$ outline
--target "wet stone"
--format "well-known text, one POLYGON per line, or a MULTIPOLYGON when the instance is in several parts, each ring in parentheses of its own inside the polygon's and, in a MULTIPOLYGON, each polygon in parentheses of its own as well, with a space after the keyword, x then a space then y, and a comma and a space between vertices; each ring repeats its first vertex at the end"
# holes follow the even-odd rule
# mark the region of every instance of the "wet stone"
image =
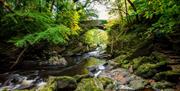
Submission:
POLYGON ((142 80, 134 80, 130 82, 128 86, 133 88, 136 89, 136 90, 145 88, 145 86, 149 83, 147 81, 140 79, 142 80))

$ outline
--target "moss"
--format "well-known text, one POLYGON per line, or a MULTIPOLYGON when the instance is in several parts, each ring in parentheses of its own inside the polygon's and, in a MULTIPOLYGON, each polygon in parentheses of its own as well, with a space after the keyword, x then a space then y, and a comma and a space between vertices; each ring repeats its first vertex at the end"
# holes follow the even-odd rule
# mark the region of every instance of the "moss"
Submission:
POLYGON ((85 60, 85 64, 83 65, 84 67, 83 66, 84 70, 82 70, 82 74, 88 74, 89 73, 87 69, 85 68, 94 66, 99 65, 105 63, 105 62, 106 61, 102 60, 92 57, 89 58, 85 60))
POLYGON ((130 64, 129 60, 127 60, 125 59, 129 56, 125 55, 121 55, 117 57, 114 59, 115 62, 119 64, 119 66, 120 66, 124 68, 128 68, 130 65, 130 64))
POLYGON ((153 52, 152 54, 158 61, 159 62, 164 61, 168 62, 169 58, 168 60, 167 56, 161 53, 157 52, 153 52))
POLYGON ((153 70, 153 69, 155 65, 153 64, 146 63, 148 64, 144 64, 137 68, 136 73, 136 74, 146 78, 147 77, 151 76, 155 74, 155 70, 153 70))
POLYGON ((113 84, 113 82, 110 78, 102 77, 100 78, 99 79, 102 84, 105 89, 108 85, 113 84))
MULTIPOLYGON (((15 91, 36 91, 33 87, 32 89, 28 89, 18 90, 12 90, 15 91)), ((11 91, 6 88, 0 90, 1 91, 11 91)))
POLYGON ((137 80, 134 80, 129 83, 128 86, 138 91, 141 89, 145 88, 145 86, 149 83, 145 80, 141 79, 137 80))
POLYGON ((131 65, 129 62, 128 64, 124 64, 120 66, 126 69, 128 69, 131 65))
POLYGON ((112 89, 114 88, 113 81, 109 78, 103 77, 99 77, 101 78, 84 78, 79 82, 77 87, 75 91, 105 91, 105 89, 109 89, 108 91, 110 90, 111 91, 110 89, 112 89))
POLYGON ((144 57, 140 57, 133 59, 131 64, 133 65, 133 69, 135 70, 136 69, 141 65, 145 63, 148 63, 154 60, 150 60, 153 59, 151 57, 147 57, 143 56, 144 57))
MULTIPOLYGON (((29 89, 31 90, 26 89, 24 90, 13 90, 16 91, 37 91, 34 89, 29 89)), ((4 91, 9 91, 7 90, 6 90, 4 91)))
POLYGON ((171 83, 166 81, 162 81, 160 82, 156 82, 151 84, 151 86, 155 89, 161 89, 172 88, 174 84, 171 83))
POLYGON ((154 52, 152 55, 148 56, 144 56, 136 58, 135 58, 131 61, 132 60, 127 60, 130 62, 126 63, 127 62, 122 62, 123 61, 125 60, 121 60, 121 65, 121 67, 125 68, 129 68, 131 64, 133 68, 133 69, 137 75, 141 76, 145 78, 148 78, 153 76, 158 72, 166 70, 167 62, 167 60, 165 59, 168 59, 163 57, 165 56, 157 52, 154 52))
POLYGON ((72 89, 70 88, 74 89, 75 89, 75 88, 77 84, 75 79, 71 77, 65 76, 61 76, 63 77, 49 77, 47 85, 42 89, 40 90, 43 91, 55 91, 61 89, 72 89))
POLYGON ((104 61, 93 57, 89 58, 85 61, 87 61, 85 65, 86 67, 87 65, 87 67, 101 64, 106 63, 104 61))
POLYGON ((8 91, 7 88, 3 88, 5 89, 0 89, 3 91, 8 91))
POLYGON ((104 91, 103 86, 104 85, 100 82, 102 81, 100 81, 96 78, 84 78, 86 79, 82 79, 80 83, 78 83, 78 85, 75 91, 104 91))
POLYGON ((180 72, 178 71, 166 71, 158 73, 153 77, 157 80, 161 80, 164 79, 170 81, 177 81, 177 80, 180 76, 180 72))
POLYGON ((48 83, 45 87, 40 90, 41 91, 55 91, 57 88, 57 84, 53 78, 49 78, 48 83))
POLYGON ((77 75, 73 76, 74 79, 78 80, 86 77, 86 75, 77 75))
POLYGON ((72 77, 77 80, 76 81, 78 84, 82 79, 90 77, 89 76, 89 74, 84 74, 86 75, 76 75, 72 77))
POLYGON ((127 55, 121 55, 117 57, 113 60, 116 62, 121 64, 123 60, 125 60, 127 57, 127 55))
POLYGON ((166 65, 166 62, 160 62, 156 64, 146 63, 139 66, 136 71, 136 74, 142 76, 142 77, 146 78, 154 76, 157 72, 161 71, 161 69, 160 68, 166 65))

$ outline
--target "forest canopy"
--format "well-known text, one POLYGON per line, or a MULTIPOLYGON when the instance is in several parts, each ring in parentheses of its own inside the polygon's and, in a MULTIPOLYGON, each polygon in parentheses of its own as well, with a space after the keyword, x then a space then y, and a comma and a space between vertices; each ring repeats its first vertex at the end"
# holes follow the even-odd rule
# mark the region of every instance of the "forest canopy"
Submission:
POLYGON ((87 6, 85 6, 81 3, 70 0, 1 0, 0 3, 1 10, 0 11, 1 15, 0 16, 0 24, 1 22, 0 29, 1 30, 0 35, 1 39, 4 39, 4 41, 8 41, 14 43, 15 43, 16 46, 20 47, 37 44, 44 41, 55 44, 65 44, 69 40, 69 36, 73 36, 78 34, 78 33, 81 29, 79 26, 79 21, 83 19, 87 19, 90 15, 87 13, 87 9, 84 8, 87 6))

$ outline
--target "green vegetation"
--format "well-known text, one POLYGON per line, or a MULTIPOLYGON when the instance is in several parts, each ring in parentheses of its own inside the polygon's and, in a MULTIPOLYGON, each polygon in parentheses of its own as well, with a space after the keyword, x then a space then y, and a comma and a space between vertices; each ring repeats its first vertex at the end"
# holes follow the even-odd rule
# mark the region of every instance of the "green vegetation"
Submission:
POLYGON ((106 45, 108 42, 108 36, 106 31, 95 29, 91 29, 93 30, 89 30, 89 31, 85 33, 84 38, 84 43, 86 43, 88 45, 92 46, 95 45, 93 46, 104 45, 102 44, 106 45))
POLYGON ((49 77, 48 82, 48 84, 43 88, 39 90, 42 91, 54 91, 63 89, 68 88, 70 88, 75 89, 77 84, 75 79, 71 77, 65 76, 61 76, 63 77, 49 77))
POLYGON ((80 83, 78 83, 78 86, 76 90, 74 91, 103 91, 106 89, 104 88, 109 89, 107 88, 106 87, 109 85, 113 84, 112 80, 111 80, 107 78, 84 78, 86 79, 82 79, 80 83))
MULTIPOLYGON (((179 1, 175 0, 171 1, 167 0, 160 0, 162 1, 156 0, 150 0, 152 1, 144 0, 115 0, 115 2, 111 4, 115 7, 112 8, 112 13, 118 14, 118 19, 109 21, 109 24, 107 24, 107 27, 110 28, 109 34, 113 37, 111 39, 110 37, 111 45, 111 51, 113 47, 114 48, 116 49, 118 48, 116 46, 120 44, 119 48, 118 49, 123 48, 127 48, 135 46, 133 45, 138 45, 140 41, 143 41, 147 39, 148 38, 152 38, 152 36, 162 36, 166 34, 172 33, 178 31, 179 19, 179 9, 180 11, 179 1)), ((113 53, 117 53, 116 51, 113 53)))
POLYGON ((5 40, 14 43, 18 47, 25 47, 29 45, 33 45, 38 44, 41 42, 46 42, 46 41, 53 44, 64 44, 68 41, 70 36, 77 35, 77 34, 80 29, 79 25, 79 21, 81 17, 80 14, 84 13, 79 11, 82 11, 75 8, 76 4, 72 1, 62 0, 64 1, 49 0, 45 1, 39 0, 22 0, 20 1, 8 0, 5 2, 6 1, 1 1, 2 5, 1 6, 2 14, 0 17, 2 17, 0 21, 1 23, 0 29, 2 30, 0 33, 0 37, 5 40), (3 10, 7 10, 8 11, 3 11, 3 10))
MULTIPOLYGON (((113 80, 108 78, 93 78, 88 75, 89 72, 87 68, 92 67, 98 67, 99 64, 105 64, 104 58, 107 62, 114 64, 112 68, 115 68, 114 65, 118 68, 122 67, 129 70, 129 72, 142 77, 142 79, 148 79, 147 81, 142 80, 139 84, 133 84, 137 82, 135 81, 130 84, 136 88, 143 83, 143 89, 145 85, 149 85, 153 88, 164 89, 171 89, 175 85, 170 83, 178 83, 180 75, 180 31, 179 32, 180 24, 180 0, 0 0, 0 67, 1 73, 11 72, 18 70, 42 70, 44 74, 48 75, 50 74, 57 75, 59 77, 52 76, 48 77, 47 84, 41 91, 56 91, 60 90, 65 91, 97 91, 112 90, 114 86, 113 80), (98 19, 98 13, 92 6, 97 4, 104 5, 109 9, 108 13, 114 17, 108 20, 98 19), (73 70, 73 76, 59 76, 69 72, 73 70), (80 74, 87 74, 82 76, 76 76, 80 74), (88 54, 91 50, 93 55, 88 54), (102 60, 93 57, 103 58, 102 60), (98 53, 94 52, 93 50, 100 52, 98 53), (101 54, 102 51, 105 54, 101 54)), ((126 80, 124 76, 116 78, 126 80)), ((34 91, 37 88, 33 88, 30 90, 34 91)), ((108 69, 109 73, 113 69, 108 69)), ((28 89, 23 91, 29 91, 28 89)))
POLYGON ((110 19, 106 25, 107 30, 108 28, 109 40, 110 42, 108 46, 107 51, 112 54, 113 57, 115 57, 114 61, 121 67, 129 69, 133 69, 134 73, 145 78, 152 78, 158 80, 163 80, 174 81, 178 79, 178 75, 179 71, 178 67, 180 66, 176 60, 178 60, 177 56, 179 56, 177 48, 179 38, 177 37, 179 33, 179 21, 180 17, 179 13, 180 7, 180 2, 176 0, 169 1, 169 0, 116 0, 110 4, 113 6, 111 12, 112 14, 116 14, 118 15, 116 19, 110 19))

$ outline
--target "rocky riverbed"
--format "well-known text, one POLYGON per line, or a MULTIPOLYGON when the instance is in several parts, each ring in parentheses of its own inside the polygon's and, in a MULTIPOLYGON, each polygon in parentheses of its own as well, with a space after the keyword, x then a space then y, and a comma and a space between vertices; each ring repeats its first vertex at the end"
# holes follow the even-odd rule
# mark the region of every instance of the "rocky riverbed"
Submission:
POLYGON ((15 72, 11 74, 9 73, 3 74, 8 76, 7 77, 5 82, 1 84, 1 90, 13 91, 16 90, 22 90, 43 91, 56 91, 54 90, 61 91, 110 91, 132 91, 136 90, 149 91, 158 91, 162 90, 162 87, 164 87, 163 90, 166 91, 173 91, 175 90, 171 89, 173 86, 173 84, 165 81, 163 82, 155 82, 154 80, 148 79, 150 80, 144 79, 142 78, 133 74, 131 74, 130 70, 125 69, 121 68, 114 68, 115 63, 114 65, 112 62, 108 62, 108 61, 104 62, 106 60, 101 60, 94 58, 89 58, 84 65, 85 65, 85 67, 83 71, 85 73, 81 74, 80 75, 81 72, 77 73, 72 76, 67 76, 69 75, 63 76, 48 76, 44 77, 40 76, 42 75, 40 71, 37 71, 15 72), (103 69, 103 64, 105 64, 108 63, 108 65, 105 65, 103 69), (96 69, 94 70, 89 70, 91 69, 96 69))
POLYGON ((136 91, 162 91, 160 90, 167 91, 175 91, 175 84, 170 82, 161 80, 162 81, 157 81, 153 79, 145 79, 141 77, 134 74, 134 70, 132 66, 128 66, 130 67, 128 69, 120 68, 120 64, 116 61, 114 61, 120 58, 116 58, 112 60, 108 60, 104 59, 109 55, 104 54, 104 51, 99 51, 98 47, 95 51, 77 55, 73 57, 68 57, 68 58, 58 55, 50 57, 48 61, 44 63, 40 63, 43 64, 45 68, 41 68, 41 67, 37 70, 18 70, 5 73, 0 75, 1 82, 0 87, 0 91, 29 91, 27 90, 34 91, 136 91))

